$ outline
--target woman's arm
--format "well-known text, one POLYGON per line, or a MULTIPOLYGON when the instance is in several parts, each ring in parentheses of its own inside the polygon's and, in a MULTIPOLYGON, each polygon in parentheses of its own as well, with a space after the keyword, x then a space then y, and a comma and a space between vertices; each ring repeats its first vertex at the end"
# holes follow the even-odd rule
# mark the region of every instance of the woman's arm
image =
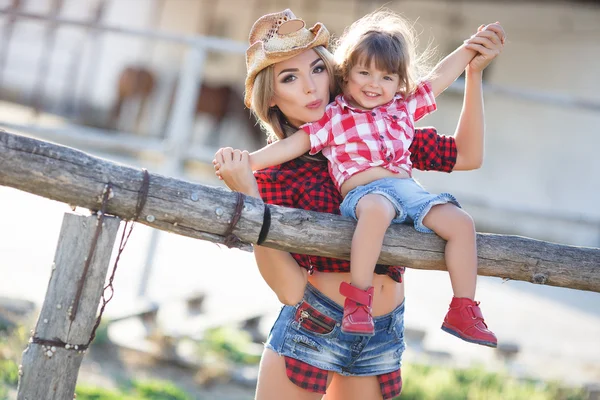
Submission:
POLYGON ((480 168, 483 162, 485 125, 484 120, 484 112, 482 86, 482 71, 474 71, 467 67, 465 83, 465 89, 463 105, 454 137, 456 142, 457 152, 457 160, 453 170, 471 170, 480 168))
MULTIPOLYGON (((307 270, 299 266, 290 253, 266 247, 254 245, 254 253, 260 274, 282 303, 293 306, 302 300, 308 277, 307 270)), ((247 151, 234 150, 230 148, 223 148, 216 153, 214 163, 217 174, 227 185, 231 190, 240 192, 253 197, 261 198, 257 183, 250 167, 249 155, 247 151)))
MULTIPOLYGON (((463 106, 455 134, 456 145, 458 153, 456 163, 453 170, 471 170, 480 168, 483 162, 485 129, 482 84, 483 71, 496 56, 502 51, 504 40, 504 32, 501 26, 497 24, 492 24, 487 27, 486 35, 475 36, 465 43, 467 47, 478 52, 477 56, 470 62, 466 70, 465 89, 463 106), (493 35, 489 35, 491 31, 493 35)), ((485 28, 480 25, 478 34, 485 28)))
POLYGON ((302 130, 300 130, 283 140, 279 140, 260 149, 250 154, 250 166, 252 170, 258 170, 281 164, 294 159, 306 153, 311 147, 310 140, 308 134, 302 130))

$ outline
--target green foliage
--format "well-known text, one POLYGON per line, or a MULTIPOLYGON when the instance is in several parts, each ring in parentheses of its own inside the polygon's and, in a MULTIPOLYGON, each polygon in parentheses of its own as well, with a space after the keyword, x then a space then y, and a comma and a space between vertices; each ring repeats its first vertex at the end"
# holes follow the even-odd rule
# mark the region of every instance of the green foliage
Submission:
POLYGON ((182 390, 170 382, 152 381, 135 381, 132 383, 136 392, 140 395, 142 399, 153 400, 191 400, 191 398, 182 390))
POLYGON ((235 363, 248 364, 257 364, 260 360, 260 354, 252 354, 250 349, 252 342, 250 334, 242 330, 236 329, 229 327, 221 327, 207 330, 204 336, 203 341, 199 343, 198 348, 199 355, 204 359, 224 359, 235 363))
POLYGON ((95 333, 95 337, 93 341, 92 342, 92 346, 98 346, 106 344, 108 344, 110 341, 108 337, 108 325, 109 325, 106 321, 102 320, 101 321, 95 333))
POLYGON ((127 386, 117 390, 112 390, 95 387, 81 386, 76 387, 77 400, 172 400, 192 400, 192 398, 182 390, 170 382, 160 381, 132 381, 127 386))
POLYGON ((6 326, 0 332, 0 400, 4 400, 8 399, 8 391, 9 387, 17 388, 18 382, 18 366, 17 361, 21 358, 21 353, 25 348, 27 344, 27 335, 24 327, 19 327, 15 328, 10 332, 6 326))
POLYGON ((20 360, 23 351, 27 346, 29 334, 24 326, 19 326, 10 331, 0 331, 0 358, 7 359, 11 359, 14 361, 20 360))
POLYGON ((119 390, 113 390, 105 389, 97 387, 90 387, 81 385, 78 385, 76 389, 77 399, 81 400, 133 400, 134 397, 129 396, 119 390))
MULTIPOLYGON (((8 387, 12 387, 16 388, 18 384, 18 368, 17 364, 13 361, 8 359, 0 359, 0 400, 4 400, 8 399, 8 387)), ((0 343, 0 358, 2 351, 2 346, 0 343)))
POLYGON ((548 384, 531 381, 519 381, 504 374, 487 372, 480 368, 454 369, 413 364, 402 367, 403 379, 403 390, 401 396, 396 399, 409 400, 503 400, 507 399, 516 400, 585 400, 585 395, 582 389, 564 389, 555 383, 548 384))
POLYGON ((5 360, 0 359, 0 382, 12 386, 17 386, 18 382, 18 365, 14 361, 3 359, 5 360))

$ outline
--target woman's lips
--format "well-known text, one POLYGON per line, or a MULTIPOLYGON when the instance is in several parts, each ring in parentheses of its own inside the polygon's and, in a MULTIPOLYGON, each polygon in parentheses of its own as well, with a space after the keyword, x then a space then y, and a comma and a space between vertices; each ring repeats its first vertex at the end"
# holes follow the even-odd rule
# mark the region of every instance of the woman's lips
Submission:
POLYGON ((310 109, 316 109, 320 107, 322 103, 322 100, 317 100, 313 102, 307 104, 306 107, 310 109))

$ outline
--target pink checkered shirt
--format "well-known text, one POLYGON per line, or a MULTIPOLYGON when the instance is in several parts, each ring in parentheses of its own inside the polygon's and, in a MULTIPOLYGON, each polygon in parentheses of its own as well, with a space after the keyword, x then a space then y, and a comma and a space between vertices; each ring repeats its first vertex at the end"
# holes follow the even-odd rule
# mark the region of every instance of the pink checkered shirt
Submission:
POLYGON ((346 180, 358 173, 373 167, 382 167, 396 173, 404 170, 411 174, 412 167, 409 148, 414 136, 414 123, 426 115, 436 110, 436 103, 430 82, 419 82, 413 93, 404 99, 398 94, 388 103, 371 110, 362 110, 351 106, 341 94, 326 107, 325 113, 321 120, 300 126, 309 135, 311 146, 310 154, 321 152, 329 160, 329 173, 339 189, 346 180))

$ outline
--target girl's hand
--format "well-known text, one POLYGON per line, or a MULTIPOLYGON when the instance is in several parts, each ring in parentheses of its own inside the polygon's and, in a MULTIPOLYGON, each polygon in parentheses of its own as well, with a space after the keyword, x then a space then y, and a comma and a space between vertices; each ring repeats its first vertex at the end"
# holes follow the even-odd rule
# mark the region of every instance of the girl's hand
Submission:
POLYGON ((495 58, 502 52, 506 38, 504 30, 500 24, 497 21, 496 23, 487 25, 487 26, 482 25, 478 28, 478 32, 470 38, 465 41, 466 47, 467 48, 478 52, 478 54, 473 58, 468 67, 471 71, 478 72, 483 71, 491 62, 495 58))
POLYGON ((260 198, 260 194, 256 180, 250 167, 250 159, 248 151, 244 151, 228 147, 218 150, 213 161, 215 173, 231 190, 240 192, 251 196, 260 198))

